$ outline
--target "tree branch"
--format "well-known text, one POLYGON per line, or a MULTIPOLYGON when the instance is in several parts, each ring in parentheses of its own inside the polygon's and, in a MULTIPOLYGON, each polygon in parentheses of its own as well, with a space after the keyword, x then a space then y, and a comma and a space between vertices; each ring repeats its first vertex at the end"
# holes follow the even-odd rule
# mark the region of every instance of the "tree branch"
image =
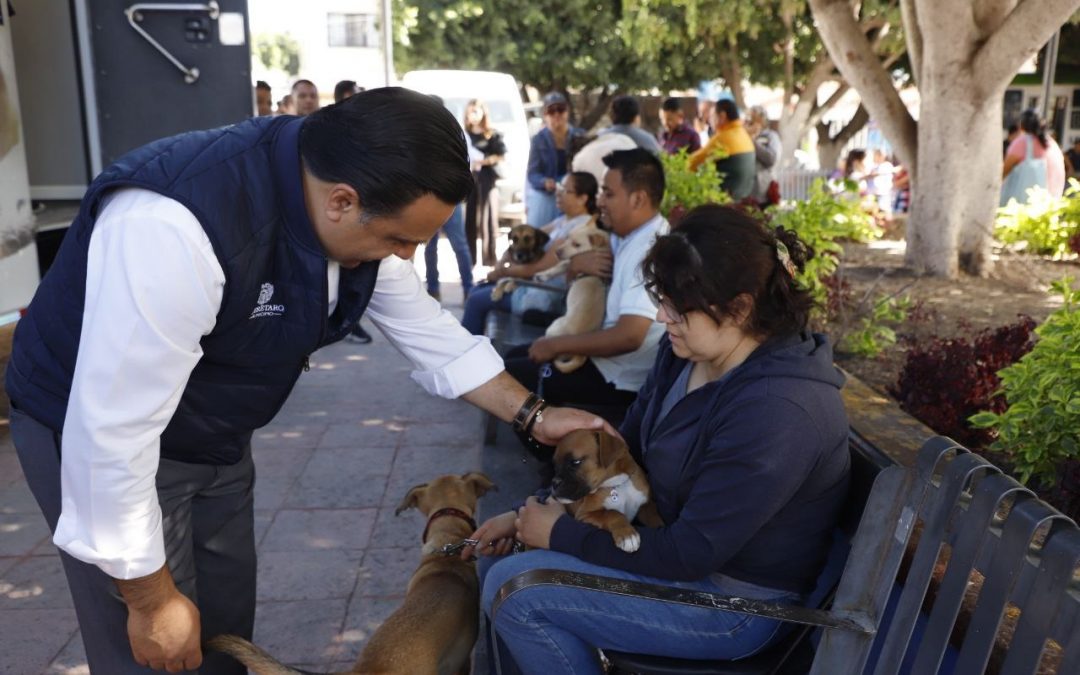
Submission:
POLYGON ((1015 9, 1019 0, 982 0, 973 6, 975 24, 979 29, 983 37, 988 37, 999 28, 1008 15, 1015 9))
POLYGON ((882 66, 856 19, 847 0, 809 0, 821 36, 833 60, 844 77, 859 93, 863 103, 880 125, 904 163, 909 166, 917 166, 917 126, 900 97, 889 74, 882 66))
POLYGON ((1078 4, 1077 0, 1022 0, 975 53, 972 58, 975 80, 989 83, 1011 78, 1025 61, 1047 42, 1052 34, 1076 12, 1078 4))
POLYGON ((921 68, 923 49, 922 33, 918 21, 918 16, 915 5, 915 0, 899 0, 907 50, 912 68, 914 83, 918 84, 921 78, 921 68))
POLYGON ((808 124, 812 125, 816 125, 819 121, 833 106, 837 104, 846 93, 850 90, 850 86, 845 82, 841 82, 837 89, 833 93, 823 104, 816 106, 811 112, 808 124))

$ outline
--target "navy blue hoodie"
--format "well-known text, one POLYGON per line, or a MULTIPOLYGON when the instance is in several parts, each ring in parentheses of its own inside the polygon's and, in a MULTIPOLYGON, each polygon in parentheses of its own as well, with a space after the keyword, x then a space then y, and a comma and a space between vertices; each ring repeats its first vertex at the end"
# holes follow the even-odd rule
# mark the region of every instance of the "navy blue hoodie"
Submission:
POLYGON ((638 527, 643 539, 639 551, 629 554, 615 547, 609 534, 568 517, 559 518, 551 534, 551 548, 593 563, 656 577, 684 581, 699 580, 717 572, 744 581, 779 590, 805 592, 812 589, 823 564, 849 485, 848 423, 840 395, 844 377, 833 365, 832 350, 824 335, 805 335, 772 339, 759 347, 746 361, 721 380, 704 385, 683 398, 657 426, 656 421, 665 395, 688 362, 675 356, 666 337, 662 340, 656 364, 620 429, 637 460, 647 471, 654 498, 666 526, 658 529, 638 527))

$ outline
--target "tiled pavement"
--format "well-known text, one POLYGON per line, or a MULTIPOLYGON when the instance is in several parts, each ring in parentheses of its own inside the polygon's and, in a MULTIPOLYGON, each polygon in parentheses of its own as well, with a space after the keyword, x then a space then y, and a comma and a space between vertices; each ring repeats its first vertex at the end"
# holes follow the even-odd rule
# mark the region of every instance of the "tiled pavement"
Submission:
MULTIPOLYGON (((503 446, 483 448, 480 412, 463 402, 431 398, 409 379, 407 363, 377 331, 371 345, 335 344, 317 353, 286 406, 272 424, 256 432, 253 444, 257 475, 255 520, 259 559, 255 641, 286 663, 314 670, 347 669, 372 631, 399 605, 408 579, 418 561, 423 518, 413 510, 395 518, 393 511, 409 487, 443 473, 483 469, 504 489, 481 500, 484 513, 499 511, 530 487, 535 473, 504 430, 499 436, 503 446)), ((66 582, 42 517, 26 486, 5 427, 0 427, 0 675, 88 673, 66 582)), ((448 306, 460 308, 460 291, 444 283, 448 306)))

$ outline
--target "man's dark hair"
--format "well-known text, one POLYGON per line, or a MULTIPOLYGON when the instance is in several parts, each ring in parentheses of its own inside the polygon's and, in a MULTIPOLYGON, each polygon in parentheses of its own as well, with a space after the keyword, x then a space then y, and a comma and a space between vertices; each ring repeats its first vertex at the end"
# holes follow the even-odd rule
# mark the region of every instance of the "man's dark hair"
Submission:
POLYGON ((266 82, 262 80, 257 80, 255 87, 258 90, 272 91, 270 85, 266 82))
POLYGON ((613 124, 620 125, 627 125, 632 124, 634 120, 640 113, 640 105, 638 101, 635 97, 627 95, 617 96, 612 102, 611 107, 611 115, 613 124))
POLYGON ((665 99, 661 106, 662 110, 669 112, 683 112, 681 99, 674 97, 672 97, 665 99))
POLYGON ((731 99, 723 99, 716 102, 716 109, 725 113, 729 121, 739 120, 740 116, 739 110, 736 104, 731 99))
POLYGON ((654 207, 659 207, 663 199, 665 188, 665 177, 663 167, 658 158, 650 151, 640 148, 615 151, 607 155, 603 159, 604 164, 610 169, 619 171, 623 185, 630 192, 641 190, 646 193, 654 207))
POLYGON ((422 196, 430 193, 446 204, 458 204, 468 196, 474 184, 462 129, 453 115, 429 96, 398 87, 386 87, 359 93, 335 105, 320 109, 304 118, 299 141, 300 153, 306 169, 322 181, 347 184, 357 191, 366 218, 393 215, 422 196))
POLYGON ((316 86, 311 80, 305 79, 298 79, 293 83, 290 91, 295 91, 297 87, 304 84, 309 85, 317 90, 316 86))
POLYGON ((335 103, 339 102, 359 92, 360 90, 356 82, 352 80, 342 80, 335 85, 334 92, 334 99, 335 103))

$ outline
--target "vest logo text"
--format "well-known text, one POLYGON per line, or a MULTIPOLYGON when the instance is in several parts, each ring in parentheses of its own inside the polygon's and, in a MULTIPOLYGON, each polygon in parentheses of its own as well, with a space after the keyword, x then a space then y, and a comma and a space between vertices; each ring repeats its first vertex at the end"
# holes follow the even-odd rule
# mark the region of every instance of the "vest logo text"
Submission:
POLYGON ((257 304, 249 318, 251 319, 284 315, 285 307, 283 304, 269 304, 274 292, 274 288, 272 283, 263 283, 261 286, 257 304))

